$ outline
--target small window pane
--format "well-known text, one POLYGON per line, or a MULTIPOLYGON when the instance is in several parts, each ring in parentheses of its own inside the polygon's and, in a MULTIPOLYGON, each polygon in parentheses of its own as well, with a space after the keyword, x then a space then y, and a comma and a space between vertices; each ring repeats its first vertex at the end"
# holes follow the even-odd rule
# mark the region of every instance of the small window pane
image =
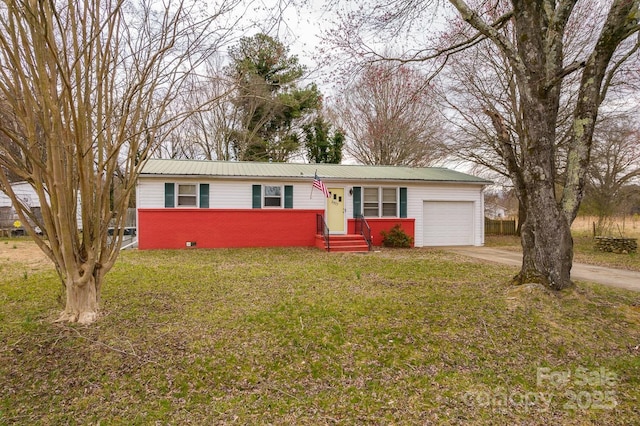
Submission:
POLYGON ((379 215, 378 209, 378 205, 367 206, 365 203, 364 208, 364 216, 371 217, 378 217, 379 215))
POLYGON ((363 199, 364 197, 364 202, 373 202, 377 203, 378 201, 378 188, 364 188, 364 194, 363 199))
POLYGON ((364 188, 363 195, 363 210, 364 216, 369 217, 379 217, 379 208, 378 197, 379 193, 378 188, 364 188))
POLYGON ((179 195, 196 195, 196 185, 194 184, 191 184, 187 185, 179 185, 179 195))
POLYGON ((384 188, 382 189, 383 197, 383 203, 390 202, 394 203, 396 202, 397 192, 395 188, 384 188))
POLYGON ((281 205, 281 199, 279 198, 266 198, 265 196, 265 204, 264 202, 265 207, 280 207, 281 205))
POLYGON ((397 215, 396 205, 394 202, 393 204, 389 203, 383 203, 383 211, 382 216, 387 217, 396 217, 397 215))
POLYGON ((272 197, 270 196, 280 197, 281 195, 281 187, 279 186, 265 186, 265 197, 272 197))

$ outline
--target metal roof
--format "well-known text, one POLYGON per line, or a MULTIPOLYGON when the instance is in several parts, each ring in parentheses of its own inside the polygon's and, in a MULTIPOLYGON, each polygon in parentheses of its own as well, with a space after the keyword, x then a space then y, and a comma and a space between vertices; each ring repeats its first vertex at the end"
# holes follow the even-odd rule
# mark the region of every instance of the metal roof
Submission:
POLYGON ((141 177, 164 176, 175 176, 192 177, 199 176, 222 177, 232 177, 306 179, 313 178, 316 173, 321 180, 374 180, 447 182, 484 184, 491 184, 492 182, 475 176, 440 167, 429 167, 421 168, 394 166, 375 166, 324 164, 276 163, 260 162, 236 162, 193 160, 149 159, 141 171, 141 177))

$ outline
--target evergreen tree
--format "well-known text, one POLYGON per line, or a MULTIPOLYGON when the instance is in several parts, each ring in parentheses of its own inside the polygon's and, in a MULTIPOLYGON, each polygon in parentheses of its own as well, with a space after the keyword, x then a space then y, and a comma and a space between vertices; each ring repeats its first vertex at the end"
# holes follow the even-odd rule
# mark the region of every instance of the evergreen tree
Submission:
POLYGON ((265 34, 258 34, 252 37, 241 38, 239 45, 231 49, 230 54, 232 62, 230 70, 236 85, 234 103, 242 118, 240 127, 233 132, 234 148, 239 159, 249 161, 269 161, 284 162, 300 149, 300 138, 299 133, 306 118, 317 111, 321 104, 321 95, 314 83, 301 89, 298 85, 305 72, 305 67, 300 64, 297 57, 288 55, 288 49, 279 41, 265 34))
POLYGON ((339 130, 335 130, 331 135, 331 124, 325 121, 323 117, 319 116, 313 122, 303 126, 303 130, 305 137, 305 146, 308 158, 311 163, 327 163, 340 164, 342 159, 342 150, 346 136, 339 130))

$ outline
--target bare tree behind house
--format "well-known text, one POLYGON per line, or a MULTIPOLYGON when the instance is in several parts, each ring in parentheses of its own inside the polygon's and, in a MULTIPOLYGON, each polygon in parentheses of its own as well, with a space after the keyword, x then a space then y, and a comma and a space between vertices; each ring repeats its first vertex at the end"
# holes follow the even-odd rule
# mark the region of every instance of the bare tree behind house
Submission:
POLYGON ((332 107, 332 120, 345 131, 347 138, 346 150, 348 154, 362 164, 386 165, 425 166, 433 163, 439 157, 437 148, 442 136, 441 118, 434 104, 434 95, 425 75, 410 67, 384 63, 376 63, 364 67, 356 79, 341 90, 332 107))

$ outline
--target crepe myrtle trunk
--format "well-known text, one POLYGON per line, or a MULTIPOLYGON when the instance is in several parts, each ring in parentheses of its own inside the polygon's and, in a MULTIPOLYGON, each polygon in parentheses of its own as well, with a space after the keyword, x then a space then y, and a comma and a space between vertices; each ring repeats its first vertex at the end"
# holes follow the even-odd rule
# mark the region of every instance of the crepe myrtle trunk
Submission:
POLYGON ((76 282, 72 279, 67 279, 65 283, 66 297, 66 302, 65 309, 62 313, 58 321, 63 322, 77 322, 81 324, 89 324, 95 321, 97 317, 99 303, 98 298, 99 292, 95 277, 91 277, 87 282, 82 283, 76 282))
POLYGON ((56 322, 76 322, 82 324, 90 324, 96 320, 98 316, 101 286, 106 270, 103 270, 99 264, 94 267, 92 272, 85 277, 82 271, 86 268, 86 265, 77 265, 76 269, 67 273, 64 279, 64 284, 66 299, 65 308, 56 322))

